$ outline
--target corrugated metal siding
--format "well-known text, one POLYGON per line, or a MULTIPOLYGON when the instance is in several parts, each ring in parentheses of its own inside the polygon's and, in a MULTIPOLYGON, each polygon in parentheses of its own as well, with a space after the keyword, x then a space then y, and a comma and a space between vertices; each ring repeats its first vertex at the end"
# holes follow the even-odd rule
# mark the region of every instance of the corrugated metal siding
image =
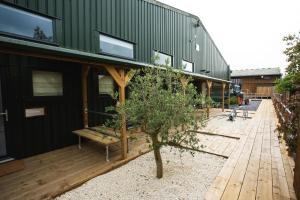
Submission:
POLYGON ((136 43, 135 56, 136 60, 142 62, 150 63, 153 49, 172 55, 174 60, 174 66, 180 67, 182 59, 194 62, 195 72, 199 74, 201 69, 205 69, 210 71, 209 75, 217 78, 228 79, 228 71, 226 63, 206 31, 202 26, 196 28, 197 19, 191 16, 185 15, 179 12, 165 8, 143 0, 50 0, 10 0, 10 2, 35 10, 39 12, 60 18, 62 20, 56 20, 56 38, 60 46, 68 48, 95 53, 99 53, 98 31, 103 32, 116 37, 136 43), (201 49, 199 53, 195 49, 196 42, 199 43, 201 49))
POLYGON ((73 144, 77 141, 71 131, 82 128, 82 114, 81 110, 82 106, 81 85, 81 65, 75 63, 61 62, 57 62, 52 60, 38 59, 30 57, 0 54, 0 74, 2 78, 3 72, 6 79, 7 89, 6 95, 8 99, 7 108, 9 113, 8 134, 8 153, 15 158, 21 158, 45 152, 73 144), (44 70, 57 71, 63 73, 63 79, 64 95, 57 97, 34 97, 32 94, 32 81, 31 74, 33 69, 40 70, 44 70), (41 117, 25 118, 25 108, 45 107, 46 115, 41 117))

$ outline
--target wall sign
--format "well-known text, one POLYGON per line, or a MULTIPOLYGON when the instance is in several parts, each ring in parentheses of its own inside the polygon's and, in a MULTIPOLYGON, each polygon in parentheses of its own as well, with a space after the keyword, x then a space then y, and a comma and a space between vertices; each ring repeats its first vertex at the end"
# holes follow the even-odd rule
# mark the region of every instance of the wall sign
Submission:
POLYGON ((41 116, 45 116, 45 109, 44 107, 40 107, 38 108, 29 108, 25 109, 25 117, 28 118, 41 116))

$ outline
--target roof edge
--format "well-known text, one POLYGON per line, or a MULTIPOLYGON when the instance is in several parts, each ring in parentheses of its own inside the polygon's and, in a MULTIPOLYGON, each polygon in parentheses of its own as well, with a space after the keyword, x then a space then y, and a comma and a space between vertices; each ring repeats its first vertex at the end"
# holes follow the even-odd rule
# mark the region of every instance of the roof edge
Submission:
MULTIPOLYGON (((31 48, 32 52, 37 51, 41 54, 44 53, 52 53, 52 55, 64 55, 67 57, 77 57, 79 58, 97 62, 102 61, 111 62, 122 64, 126 66, 130 66, 151 67, 158 67, 156 66, 151 64, 119 58, 92 53, 69 49, 62 47, 46 45, 46 44, 32 42, 30 41, 26 41, 13 38, 10 38, 3 36, 0 35, 0 44, 4 44, 3 47, 7 47, 16 49, 17 48, 21 49, 19 50, 31 48)), ((219 82, 223 82, 230 83, 230 81, 209 76, 196 73, 187 72, 177 69, 174 70, 177 71, 182 71, 184 74, 193 76, 199 78, 216 81, 219 82)))

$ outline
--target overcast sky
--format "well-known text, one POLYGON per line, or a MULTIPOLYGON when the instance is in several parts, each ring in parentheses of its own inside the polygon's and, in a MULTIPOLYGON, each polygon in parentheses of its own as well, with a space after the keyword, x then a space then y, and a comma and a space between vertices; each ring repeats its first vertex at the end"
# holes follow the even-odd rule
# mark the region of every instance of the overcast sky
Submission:
POLYGON ((283 73, 287 64, 286 57, 283 53, 285 45, 282 39, 285 35, 299 32, 300 28, 300 0, 159 0, 159 1, 188 12, 198 16, 201 20, 229 65, 233 69, 280 67, 283 73))

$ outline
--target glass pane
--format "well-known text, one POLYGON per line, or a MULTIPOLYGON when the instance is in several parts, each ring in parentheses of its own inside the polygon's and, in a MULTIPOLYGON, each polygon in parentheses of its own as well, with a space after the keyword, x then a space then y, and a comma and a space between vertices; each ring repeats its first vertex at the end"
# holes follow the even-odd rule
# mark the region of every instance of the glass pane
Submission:
POLYGON ((40 16, 33 14, 29 12, 18 9, 2 4, 0 4, 0 31, 14 34, 44 41, 53 42, 53 27, 52 20, 45 17, 40 16))
POLYGON ((33 90, 33 95, 36 96, 62 96, 63 94, 63 78, 61 73, 57 72, 38 71, 34 71, 32 72, 33 90))
POLYGON ((99 93, 100 94, 107 94, 113 96, 114 94, 114 81, 111 76, 98 75, 99 93))
POLYGON ((133 44, 120 40, 103 35, 100 34, 100 48, 101 52, 119 56, 124 57, 130 58, 134 58, 133 45, 133 44))
POLYGON ((182 69, 186 71, 193 72, 193 63, 182 60, 182 69))
POLYGON ((154 52, 154 63, 157 65, 163 65, 172 66, 172 57, 168 55, 155 51, 154 52))

